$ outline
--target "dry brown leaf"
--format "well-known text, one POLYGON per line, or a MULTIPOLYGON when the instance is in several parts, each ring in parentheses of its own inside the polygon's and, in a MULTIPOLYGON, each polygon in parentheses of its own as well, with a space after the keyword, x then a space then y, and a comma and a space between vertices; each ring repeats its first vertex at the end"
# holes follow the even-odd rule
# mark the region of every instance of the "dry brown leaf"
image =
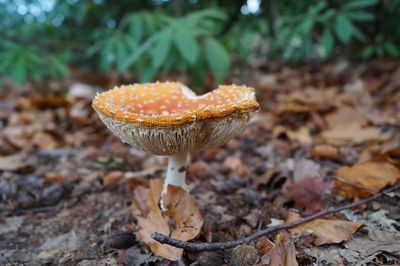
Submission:
POLYGON ((274 246, 273 242, 270 241, 267 237, 263 236, 257 241, 256 246, 259 256, 261 256, 261 257, 271 251, 271 250, 274 246))
POLYGON ((46 149, 50 150, 55 148, 58 146, 58 142, 57 142, 52 135, 40 131, 35 134, 34 135, 32 139, 32 143, 36 145, 42 149, 46 149))
POLYGON ((344 244, 348 248, 359 252, 366 256, 370 256, 374 254, 382 252, 386 252, 400 257, 400 235, 392 232, 388 232, 377 230, 370 230, 367 235, 360 237, 354 238, 344 244))
MULTIPOLYGON (((326 244, 336 243, 340 243, 348 239, 364 225, 347 221, 339 220, 317 219, 311 221, 297 226, 288 230, 298 234, 302 234, 307 231, 309 232, 311 231, 315 236, 313 243, 318 246, 326 244)), ((292 222, 299 219, 300 215, 294 212, 289 212, 287 223, 292 222)))
POLYGON ((124 175, 122 171, 112 171, 106 175, 103 180, 103 183, 105 187, 110 186, 116 183, 120 180, 122 179, 123 175, 124 175))
POLYGON ((316 158, 320 158, 339 159, 341 156, 341 154, 339 150, 335 146, 327 144, 323 144, 313 147, 310 151, 310 153, 311 157, 316 158))
POLYGON ((64 183, 65 179, 65 178, 62 174, 55 172, 50 172, 45 174, 45 183, 48 184, 54 184, 58 183, 59 184, 64 183))
POLYGON ((187 241, 196 237, 199 233, 204 221, 202 216, 197 206, 190 196, 188 192, 178 187, 168 186, 168 191, 163 197, 163 203, 167 210, 163 213, 159 207, 160 198, 163 185, 162 179, 152 179, 149 183, 150 189, 138 187, 135 191, 134 199, 132 204, 133 212, 137 217, 140 228, 139 235, 142 240, 147 244, 155 255, 160 256, 173 261, 179 260, 183 254, 183 250, 166 244, 161 244, 153 239, 151 235, 156 232, 164 234, 178 239, 187 241), (144 196, 146 199, 146 203, 143 202, 144 196))
POLYGON ((345 128, 349 126, 349 125, 361 127, 366 125, 368 121, 367 120, 364 114, 360 112, 354 108, 346 106, 338 106, 337 111, 329 114, 325 116, 325 119, 327 124, 329 128, 345 128))
POLYGON ((0 157, 0 170, 7 171, 15 171, 19 169, 23 168, 27 165, 26 164, 23 160, 22 156, 19 154, 13 154, 15 155, 4 156, 0 157))
POLYGON ((297 141, 301 144, 305 145, 307 144, 311 144, 312 142, 312 138, 310 134, 310 130, 306 127, 302 127, 294 131, 287 131, 286 134, 290 140, 297 141))
POLYGON ((387 162, 397 167, 398 168, 400 168, 400 138, 395 138, 394 141, 390 141, 381 145, 380 146, 378 150, 369 149, 367 148, 362 151, 359 156, 357 163, 361 163, 369 161, 380 162, 387 162))
POLYGON ((225 165, 238 175, 241 177, 249 177, 251 176, 251 172, 250 171, 243 163, 239 157, 235 156, 230 156, 225 159, 224 164, 225 165))
POLYGON ((344 143, 353 144, 359 144, 366 141, 382 141, 386 140, 390 138, 391 134, 381 132, 378 128, 374 127, 366 127, 362 128, 356 125, 356 126, 351 125, 346 127, 336 127, 332 129, 326 130, 321 133, 322 138, 327 141, 334 144, 340 144, 344 143))
POLYGON ((182 256, 184 250, 165 244, 161 244, 153 239, 151 235, 156 232, 166 235, 169 235, 170 231, 168 225, 163 218, 160 211, 155 211, 151 210, 146 218, 138 217, 138 223, 141 228, 139 235, 143 242, 147 244, 155 255, 160 256, 169 260, 175 261, 179 260, 182 256))
POLYGON ((386 162, 376 162, 368 161, 368 162, 357 164, 351 167, 346 166, 339 168, 336 172, 335 186, 338 193, 346 197, 353 198, 358 198, 367 197, 379 191, 385 187, 396 183, 400 181, 400 170, 394 166, 386 162))
POLYGON ((277 236, 275 242, 274 241, 275 246, 271 249, 270 254, 270 266, 298 266, 298 264, 296 258, 296 251, 295 247, 293 243, 289 238, 287 234, 280 232, 277 236))
POLYGON ((278 113, 292 113, 311 112, 316 111, 325 110, 331 107, 328 103, 333 103, 337 93, 335 89, 327 89, 323 90, 313 89, 309 88, 304 90, 297 90, 289 94, 281 96, 279 100, 278 113))
POLYGON ((172 186, 168 186, 168 191, 163 197, 163 202, 167 209, 164 215, 175 230, 171 232, 171 237, 187 241, 195 238, 199 234, 204 220, 196 204, 192 199, 188 192, 179 187, 172 186))

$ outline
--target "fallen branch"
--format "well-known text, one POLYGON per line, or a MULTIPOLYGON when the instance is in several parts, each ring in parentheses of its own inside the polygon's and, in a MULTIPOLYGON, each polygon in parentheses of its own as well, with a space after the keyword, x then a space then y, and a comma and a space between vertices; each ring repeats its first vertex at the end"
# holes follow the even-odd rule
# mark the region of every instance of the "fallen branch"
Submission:
POLYGON ((372 196, 359 201, 348 204, 334 208, 329 208, 325 210, 321 211, 315 213, 292 222, 287 223, 275 226, 258 231, 253 234, 241 239, 230 241, 223 242, 205 243, 193 243, 180 240, 172 238, 162 234, 155 232, 152 236, 153 239, 161 243, 170 245, 190 251, 200 252, 201 251, 212 251, 219 250, 230 249, 243 244, 247 244, 265 235, 271 234, 271 233, 286 229, 289 229, 308 222, 313 220, 319 218, 342 211, 343 210, 353 208, 376 200, 382 196, 394 191, 400 189, 400 184, 398 184, 372 196))

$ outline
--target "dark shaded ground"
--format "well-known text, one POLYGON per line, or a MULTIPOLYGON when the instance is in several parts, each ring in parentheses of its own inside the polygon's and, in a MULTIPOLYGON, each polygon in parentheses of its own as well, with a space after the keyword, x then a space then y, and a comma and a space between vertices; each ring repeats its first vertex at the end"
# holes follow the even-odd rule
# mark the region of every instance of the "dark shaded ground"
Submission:
MULTIPOLYGON (((339 195, 333 188, 335 170, 344 165, 352 165, 366 157, 400 148, 400 69, 397 62, 383 62, 367 65, 352 65, 342 62, 335 65, 291 68, 277 65, 268 67, 260 66, 240 75, 242 79, 235 82, 255 86, 262 108, 243 134, 219 149, 192 153, 188 174, 191 193, 204 216, 205 222, 202 232, 197 241, 225 241, 245 236, 268 224, 285 221, 290 207, 298 207, 301 211, 310 212, 350 201, 339 195), (309 167, 318 166, 318 173, 327 187, 310 191, 315 197, 302 201, 297 194, 290 193, 296 186, 288 188, 295 176, 293 164, 307 158, 304 164, 309 167), (372 127, 378 131, 365 136, 356 129, 346 136, 325 134, 341 121, 345 124, 360 124, 361 128, 372 127), (326 155, 310 151, 316 146, 329 143, 340 156, 326 155), (346 107, 352 108, 347 115, 337 115, 338 123, 328 115, 336 114, 346 107)), ((115 265, 123 261, 126 265, 176 265, 150 254, 148 248, 133 235, 109 235, 115 231, 137 232, 136 219, 130 210, 135 187, 147 184, 148 178, 163 177, 164 159, 133 150, 122 143, 108 131, 91 108, 90 102, 95 92, 94 87, 83 87, 67 81, 37 88, 13 88, 5 86, 0 92, 0 211, 0 261, 2 265, 115 265), (123 255, 109 246, 132 246, 123 255)), ((297 259, 300 265, 310 265, 315 262, 324 265, 346 264, 373 265, 400 263, 400 249, 376 253, 371 256, 340 243, 315 247, 310 237, 291 235, 297 250, 297 259)), ((337 218, 367 224, 366 228, 355 234, 352 239, 362 239, 368 230, 381 230, 396 236, 400 233, 400 212, 398 194, 357 210, 351 210, 338 214, 337 218)), ((196 261, 198 265, 245 265, 230 261, 231 250, 220 252, 186 253, 182 261, 188 265, 196 261)), ((399 157, 391 154, 390 162, 398 167, 399 157)), ((266 258, 259 257, 259 263, 266 263, 266 258)), ((307 169, 303 173, 312 175, 313 170, 307 169)), ((299 190, 306 188, 298 185, 299 190)))

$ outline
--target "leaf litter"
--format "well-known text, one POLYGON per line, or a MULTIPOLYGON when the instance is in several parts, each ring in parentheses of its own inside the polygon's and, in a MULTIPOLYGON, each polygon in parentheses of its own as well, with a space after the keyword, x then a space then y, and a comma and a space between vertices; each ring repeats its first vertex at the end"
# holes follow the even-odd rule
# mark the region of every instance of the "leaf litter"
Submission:
POLYGON ((178 239, 186 241, 196 238, 200 231, 203 224, 204 220, 196 204, 191 197, 189 193, 181 188, 169 185, 166 193, 162 195, 163 203, 166 209, 163 211, 159 205, 163 184, 162 179, 151 179, 149 182, 149 189, 145 188, 139 188, 137 194, 135 190, 132 210, 138 220, 138 224, 140 228, 139 233, 140 238, 148 245, 154 254, 174 261, 179 260, 182 256, 184 250, 167 245, 159 243, 152 238, 152 234, 156 232, 178 239))
MULTIPOLYGON (((2 234, 0 263, 29 264, 56 264, 91 265, 124 263, 131 266, 136 263, 168 265, 168 260, 153 255, 141 236, 141 224, 147 231, 147 237, 153 231, 198 237, 195 241, 226 241, 240 238, 261 228, 288 220, 289 208, 298 208, 302 215, 325 208, 355 201, 398 182, 395 176, 400 166, 399 99, 398 64, 383 62, 379 64, 354 65, 354 71, 342 71, 338 65, 324 64, 317 68, 308 65, 292 67, 273 63, 241 72, 240 77, 232 77, 232 81, 255 86, 262 108, 242 134, 221 148, 193 153, 188 172, 190 193, 205 219, 201 231, 178 230, 183 227, 178 212, 161 213, 155 197, 149 206, 150 180, 164 174, 165 161, 161 158, 146 155, 123 144, 106 130, 90 107, 90 99, 100 88, 80 85, 73 88, 74 79, 25 90, 7 85, 0 95, 2 107, 0 113, 0 158, 21 153, 24 165, 0 170, 0 224, 9 224, 14 217, 21 217, 23 224, 2 234), (72 231, 76 232, 80 247, 60 251, 35 262, 42 245, 72 231), (127 250, 104 250, 104 239, 115 230, 122 230, 138 237, 127 250), (147 223, 150 213, 155 221, 147 223)), ((371 237, 364 232, 380 231, 397 235, 399 231, 398 193, 390 193, 377 202, 325 218, 347 228, 340 244, 315 245, 316 232, 327 235, 324 241, 334 241, 333 234, 342 235, 330 227, 321 233, 313 227, 324 227, 318 223, 309 229, 299 228, 299 234, 291 232, 287 242, 271 235, 270 242, 284 248, 277 252, 280 263, 288 252, 301 265, 326 263, 355 265, 366 261, 399 264, 400 259, 395 251, 384 251, 380 243, 393 247, 393 239, 371 237), (359 238, 365 240, 377 255, 356 249, 346 248, 346 244, 359 238), (349 223, 364 225, 363 229, 353 233, 356 226, 349 223), (295 251, 286 251, 293 243, 295 251)), ((198 261, 201 265, 220 265, 228 263, 233 251, 195 253, 176 251, 166 254, 188 264, 198 261)), ((247 250, 260 250, 251 243, 247 250)), ((263 256, 258 254, 259 264, 263 256)))

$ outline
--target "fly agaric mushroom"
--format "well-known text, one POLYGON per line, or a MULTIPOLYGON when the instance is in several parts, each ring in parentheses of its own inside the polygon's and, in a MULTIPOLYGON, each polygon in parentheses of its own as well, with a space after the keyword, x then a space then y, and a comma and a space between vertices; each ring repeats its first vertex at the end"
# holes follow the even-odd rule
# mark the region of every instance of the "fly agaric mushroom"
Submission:
POLYGON ((191 151, 217 147, 224 144, 243 131, 252 114, 260 108, 255 96, 254 89, 244 86, 231 85, 227 86, 220 86, 212 92, 199 96, 182 84, 175 82, 155 82, 157 83, 138 84, 121 86, 97 95, 93 101, 93 107, 98 113, 100 118, 109 129, 124 142, 152 154, 169 156, 168 169, 163 192, 165 192, 169 184, 187 189, 185 181, 187 154, 191 151))

